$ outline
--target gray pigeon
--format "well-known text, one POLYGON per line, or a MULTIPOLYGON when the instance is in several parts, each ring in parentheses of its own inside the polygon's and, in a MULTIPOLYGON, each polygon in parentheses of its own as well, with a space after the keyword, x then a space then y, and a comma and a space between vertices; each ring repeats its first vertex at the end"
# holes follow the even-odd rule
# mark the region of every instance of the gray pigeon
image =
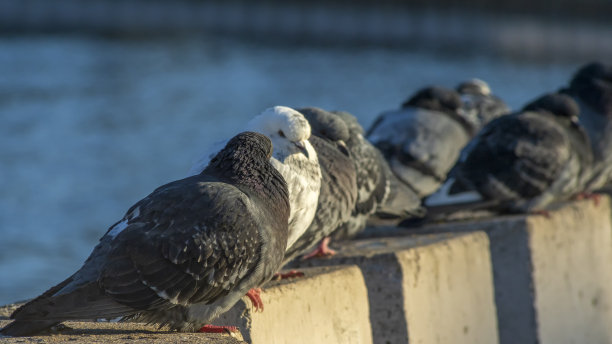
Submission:
POLYGON ((612 66, 597 62, 593 62, 581 67, 573 77, 568 88, 561 91, 573 97, 580 107, 580 121, 589 135, 594 156, 593 174, 586 189, 591 190, 596 190, 611 182, 612 176, 612 66))
POLYGON ((553 202, 563 200, 583 191, 590 174, 593 158, 588 138, 583 128, 578 125, 579 107, 569 96, 557 93, 545 95, 528 104, 523 110, 517 113, 497 118, 486 125, 466 148, 464 160, 459 163, 452 172, 458 183, 466 185, 468 189, 477 191, 490 207, 503 211, 518 212, 529 212, 542 210, 547 205, 553 202))
POLYGON ((298 256, 310 251, 321 241, 318 251, 313 255, 324 255, 333 254, 333 250, 327 247, 328 240, 323 240, 344 223, 349 220, 357 200, 356 174, 355 167, 345 143, 349 138, 349 131, 344 121, 337 116, 319 108, 305 108, 297 110, 304 115, 309 122, 312 130, 312 135, 309 140, 317 152, 322 176, 321 186, 316 213, 312 223, 302 236, 287 250, 285 257, 286 264, 298 256))
POLYGON ((457 91, 440 87, 428 87, 419 91, 402 105, 401 109, 382 113, 368 131, 367 138, 382 151, 393 171, 400 180, 416 191, 421 199, 435 192, 446 179, 448 173, 459 157, 461 150, 478 131, 489 121, 509 111, 508 107, 498 98, 492 95, 489 86, 482 80, 474 79, 462 83, 457 87, 457 91))
POLYGON ((34 334, 66 320, 126 317, 134 317, 182 331, 196 330, 230 308, 250 289, 262 285, 280 268, 287 242, 289 209, 288 191, 284 179, 269 161, 272 151, 270 139, 257 133, 245 132, 234 137, 213 159, 203 173, 164 185, 130 208, 124 218, 109 229, 80 270, 64 281, 18 309, 10 317, 15 320, 0 331, 3 335, 18 336, 34 334))
POLYGON ((331 235, 332 239, 348 239, 355 236, 364 229, 370 217, 376 214, 382 214, 386 217, 395 217, 399 220, 414 217, 424 216, 424 209, 417 194, 398 180, 394 175, 380 151, 363 137, 363 129, 354 116, 346 112, 336 111, 335 114, 345 122, 349 130, 349 136, 346 143, 356 169, 357 201, 350 218, 331 235))

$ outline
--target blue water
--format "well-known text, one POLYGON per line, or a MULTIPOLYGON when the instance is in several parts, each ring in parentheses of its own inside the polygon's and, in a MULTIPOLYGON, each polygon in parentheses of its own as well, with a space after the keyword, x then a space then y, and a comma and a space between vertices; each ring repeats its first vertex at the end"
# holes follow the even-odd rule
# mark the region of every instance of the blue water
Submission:
POLYGON ((193 160, 213 142, 226 138, 240 129, 249 118, 271 105, 308 106, 347 110, 354 113, 366 127, 380 111, 396 107, 418 88, 430 84, 452 86, 466 78, 479 77, 488 81, 494 91, 515 107, 544 92, 558 88, 583 61, 561 64, 519 62, 500 58, 361 48, 342 49, 293 46, 264 46, 243 41, 229 41, 219 38, 114 41, 79 37, 42 37, 0 38, 0 304, 33 297, 65 278, 80 266, 101 235, 134 203, 161 184, 185 176, 193 160))

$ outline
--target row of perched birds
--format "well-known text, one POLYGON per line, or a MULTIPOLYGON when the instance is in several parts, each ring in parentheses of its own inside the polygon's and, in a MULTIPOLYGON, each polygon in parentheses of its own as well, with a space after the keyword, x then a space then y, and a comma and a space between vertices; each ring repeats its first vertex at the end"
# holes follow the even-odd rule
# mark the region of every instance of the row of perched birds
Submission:
POLYGON ((258 288, 273 277, 287 262, 312 251, 310 256, 332 254, 328 241, 355 237, 373 218, 395 221, 425 216, 424 202, 434 208, 450 202, 462 206, 485 206, 500 211, 529 212, 543 209, 546 205, 603 187, 612 179, 612 86, 612 66, 594 62, 579 69, 567 87, 540 97, 513 113, 480 79, 463 82, 454 90, 432 86, 419 91, 397 110, 383 113, 366 133, 353 115, 345 112, 330 112, 317 108, 293 109, 276 105, 253 118, 242 132, 215 147, 192 167, 189 177, 159 187, 129 209, 124 217, 109 228, 81 269, 61 283, 16 310, 10 317, 15 320, 0 331, 3 335, 18 336, 36 334, 67 320, 110 318, 136 319, 183 331, 218 331, 208 324, 247 294, 256 308, 263 308, 258 288))

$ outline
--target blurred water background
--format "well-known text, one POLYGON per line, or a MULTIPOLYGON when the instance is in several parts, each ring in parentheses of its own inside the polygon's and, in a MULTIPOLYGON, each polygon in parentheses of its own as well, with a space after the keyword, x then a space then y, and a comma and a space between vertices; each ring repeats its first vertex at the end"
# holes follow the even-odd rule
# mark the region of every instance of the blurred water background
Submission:
POLYGON ((541 94, 563 86, 578 66, 595 59, 612 60, 612 26, 601 13, 611 2, 590 0, 575 8, 570 1, 558 1, 551 12, 551 2, 501 2, 491 8, 490 3, 476 0, 470 3, 385 1, 380 5, 364 1, 263 2, 257 6, 250 2, 154 1, 0 0, 0 304, 33 297, 76 270, 108 227, 123 216, 126 209, 161 184, 185 176, 192 161, 212 143, 235 134, 253 115, 272 105, 311 106, 351 111, 366 128, 380 111, 395 108, 420 87, 436 84, 452 87, 464 79, 478 77, 488 81, 494 91, 515 109, 541 94))

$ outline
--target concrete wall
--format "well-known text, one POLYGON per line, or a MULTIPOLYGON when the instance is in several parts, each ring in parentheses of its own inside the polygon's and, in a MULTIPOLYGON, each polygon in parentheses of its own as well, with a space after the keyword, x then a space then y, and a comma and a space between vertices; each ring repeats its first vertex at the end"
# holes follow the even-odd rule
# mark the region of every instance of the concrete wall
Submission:
POLYGON ((484 231, 489 236, 492 262, 494 272, 495 294, 501 344, 522 343, 612 343, 612 313, 610 307, 612 295, 612 237, 610 202, 607 196, 598 204, 590 200, 573 202, 561 205, 550 211, 548 215, 508 216, 491 219, 425 226, 417 230, 378 229, 369 235, 402 236, 407 234, 456 233, 461 232, 484 231))
POLYGON ((244 339, 252 343, 273 344, 291 343, 299 344, 326 343, 367 344, 372 343, 372 335, 369 317, 369 306, 362 272, 355 266, 305 269, 306 277, 280 282, 273 282, 261 293, 265 308, 263 312, 253 312, 249 301, 245 298, 225 314, 214 322, 219 325, 238 324, 244 339))
POLYGON ((316 265, 320 264, 337 265, 355 264, 362 269, 367 287, 370 306, 370 319, 375 343, 484 343, 498 343, 497 324, 493 288, 493 280, 488 239, 483 232, 467 234, 451 235, 443 234, 360 240, 346 243, 342 246, 339 254, 331 259, 304 261, 301 265, 316 265))

